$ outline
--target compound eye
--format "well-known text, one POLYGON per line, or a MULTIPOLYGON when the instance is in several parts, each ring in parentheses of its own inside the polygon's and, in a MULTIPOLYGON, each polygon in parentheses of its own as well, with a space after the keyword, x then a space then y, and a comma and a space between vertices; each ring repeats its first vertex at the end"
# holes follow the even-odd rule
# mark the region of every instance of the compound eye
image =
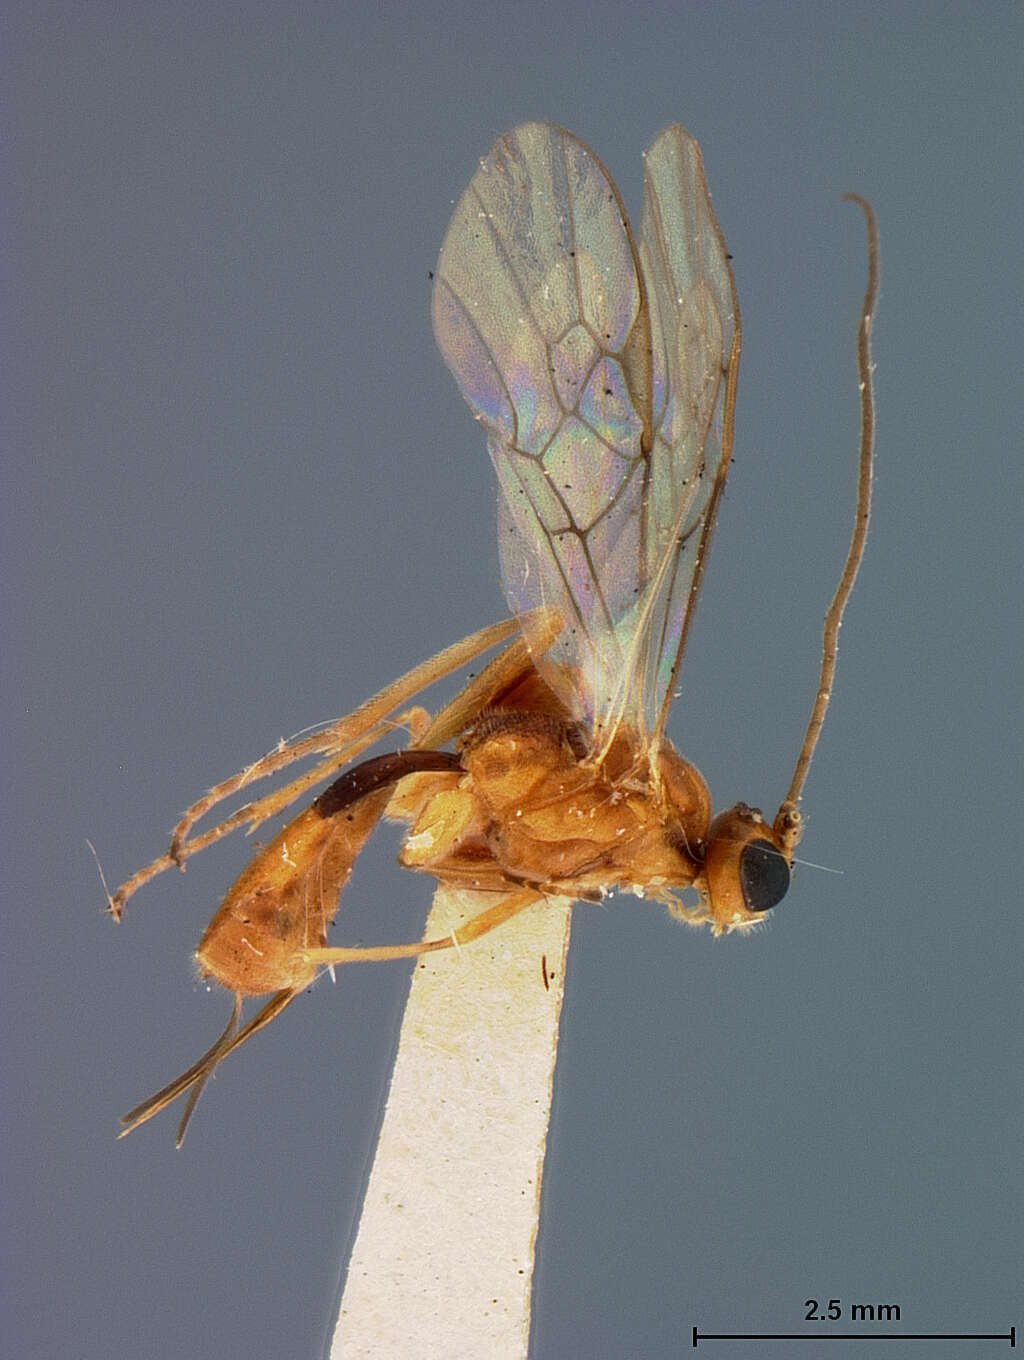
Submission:
POLYGON ((785 895, 790 883, 790 870, 787 861, 771 841, 759 838, 748 842, 744 847, 740 856, 739 868, 740 882, 744 904, 751 913, 763 913, 775 907, 785 895))

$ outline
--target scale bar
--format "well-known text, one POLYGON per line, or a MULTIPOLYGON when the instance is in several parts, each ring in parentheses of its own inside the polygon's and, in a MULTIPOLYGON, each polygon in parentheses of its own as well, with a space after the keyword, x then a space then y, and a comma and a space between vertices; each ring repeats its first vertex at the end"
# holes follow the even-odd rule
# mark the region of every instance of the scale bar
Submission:
POLYGON ((846 1339, 860 1340, 887 1339, 948 1341, 957 1340, 998 1340, 1008 1342, 1011 1349, 1016 1347, 1016 1329, 1012 1326, 1007 1333, 903 1333, 863 1331, 850 1333, 828 1332, 774 1333, 704 1333, 694 1327, 692 1331, 692 1345, 695 1350, 699 1341, 724 1340, 810 1340, 816 1341, 846 1339))

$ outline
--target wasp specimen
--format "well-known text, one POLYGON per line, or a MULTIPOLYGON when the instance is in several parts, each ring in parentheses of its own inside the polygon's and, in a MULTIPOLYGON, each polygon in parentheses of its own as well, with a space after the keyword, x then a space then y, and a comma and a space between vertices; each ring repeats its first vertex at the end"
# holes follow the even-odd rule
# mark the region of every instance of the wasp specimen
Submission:
POLYGON ((408 957, 469 942, 551 894, 595 901, 618 890, 656 899, 680 920, 725 934, 755 927, 785 895, 803 823, 798 803, 830 697, 841 618, 863 554, 869 517, 874 423, 869 333, 878 290, 878 236, 871 205, 853 195, 867 222, 869 275, 858 335, 861 423, 857 509, 850 550, 826 620, 818 691, 788 791, 772 821, 742 802, 715 817, 704 780, 665 737, 666 720, 692 623, 730 462, 740 347, 740 318, 729 258, 711 205, 698 144, 679 126, 666 127, 645 153, 645 192, 639 231, 632 230, 616 187, 595 154, 561 127, 535 121, 496 141, 456 207, 434 274, 433 316, 436 339, 467 403, 485 430, 498 483, 501 574, 513 617, 449 647, 316 736, 283 745, 199 799, 178 824, 168 852, 126 881, 109 903, 115 918, 139 886, 243 824, 252 830, 324 779, 346 770, 257 854, 225 897, 196 950, 199 972, 234 994, 231 1018, 221 1037, 190 1069, 123 1118, 125 1134, 189 1090, 178 1143, 206 1078, 227 1055, 281 1012, 324 968, 347 962, 408 957), (327 947, 327 934, 355 859, 382 816, 407 826, 399 862, 449 888, 474 888, 490 905, 450 937, 376 948, 327 947), (320 763, 276 792, 245 804, 205 833, 194 826, 222 800, 310 755, 320 763), (421 690, 504 641, 509 645, 433 718, 412 703, 421 690), (353 762, 402 725, 411 735, 405 749, 353 762), (270 994, 260 1010, 242 1026, 243 999, 270 994))

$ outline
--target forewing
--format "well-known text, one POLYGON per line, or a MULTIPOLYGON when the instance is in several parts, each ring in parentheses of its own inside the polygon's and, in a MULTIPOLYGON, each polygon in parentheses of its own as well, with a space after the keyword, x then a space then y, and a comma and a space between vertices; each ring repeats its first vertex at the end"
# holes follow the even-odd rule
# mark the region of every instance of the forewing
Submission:
MULTIPOLYGON (((680 389, 686 367, 665 345, 679 345, 684 327, 663 316, 683 270, 653 229, 648 256, 657 272, 658 316, 652 316, 635 246, 617 192, 597 158, 573 136, 549 124, 526 124, 495 143, 457 206, 438 261, 433 320, 438 342, 468 404, 485 427, 501 491, 500 539, 503 579, 510 605, 519 616, 541 605, 559 611, 566 629, 537 665, 573 712, 589 726, 593 746, 604 746, 624 720, 643 734, 652 730, 671 667, 665 668, 670 613, 680 592, 686 546, 676 542, 696 514, 699 525, 698 458, 679 472, 672 459, 701 422, 694 399, 680 389)), ((651 216, 673 229, 680 215, 659 159, 657 174, 647 171, 651 216)))
POLYGON ((649 615, 643 638, 644 709, 649 722, 662 722, 696 596, 731 453, 732 401, 739 355, 739 311, 726 247, 712 209, 698 144, 681 126, 671 125, 658 135, 645 154, 645 197, 638 245, 650 308, 653 362, 652 401, 655 432, 650 461, 650 484, 645 508, 649 517, 647 570, 649 615))

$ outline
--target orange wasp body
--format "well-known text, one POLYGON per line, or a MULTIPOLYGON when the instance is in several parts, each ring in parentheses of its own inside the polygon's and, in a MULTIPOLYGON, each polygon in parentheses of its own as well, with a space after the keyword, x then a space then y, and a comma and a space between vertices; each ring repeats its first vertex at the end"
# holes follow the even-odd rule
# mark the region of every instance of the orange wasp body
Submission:
POLYGON ((179 1141, 205 1080, 226 1055, 280 1012, 326 965, 411 956, 468 942, 549 895, 596 901, 617 889, 657 898, 680 919, 724 934, 754 927, 785 894, 802 825, 797 804, 830 695, 840 619, 862 556, 869 512, 873 433, 869 338, 877 285, 877 240, 871 207, 858 198, 868 222, 870 276, 859 330, 862 425, 857 515, 849 555, 826 621, 820 687, 790 788, 772 823, 742 803, 713 819, 705 781, 663 735, 730 461, 741 333, 734 284, 696 143, 677 125, 666 129, 646 152, 644 211, 634 236, 614 185, 592 151, 559 127, 534 122, 497 141, 455 209, 436 270, 433 323, 443 354, 475 416, 485 426, 500 488, 502 576, 515 619, 484 629, 424 663, 323 733, 286 745, 213 790, 185 815, 166 854, 130 878, 110 901, 114 916, 141 884, 242 824, 254 828, 345 765, 350 767, 260 851, 232 887, 197 948, 199 970, 235 995, 230 1022, 218 1042, 178 1079, 124 1117, 126 1133, 190 1089, 179 1141), (491 905, 451 936, 402 946, 328 948, 327 933, 357 855, 382 815, 407 825, 399 862, 452 888, 470 888, 492 896, 491 905), (194 823, 221 800, 311 754, 321 762, 278 792, 241 807, 212 830, 193 836, 194 823), (509 638, 514 640, 433 718, 411 703, 423 689, 509 638), (412 735, 404 750, 352 762, 401 725, 412 735), (261 1011, 240 1028, 242 1000, 271 993, 261 1011))

